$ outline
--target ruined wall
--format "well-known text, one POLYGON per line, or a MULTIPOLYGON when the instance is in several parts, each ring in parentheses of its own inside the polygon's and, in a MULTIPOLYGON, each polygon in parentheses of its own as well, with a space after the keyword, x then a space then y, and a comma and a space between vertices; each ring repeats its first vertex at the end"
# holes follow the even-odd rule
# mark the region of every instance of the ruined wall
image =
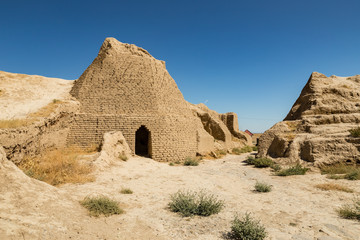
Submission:
POLYGON ((195 156, 197 147, 196 142, 196 130, 191 119, 181 118, 178 116, 140 116, 118 115, 113 115, 77 114, 68 139, 68 143, 84 146, 95 144, 101 144, 105 132, 116 130, 120 130, 123 134, 132 151, 135 152, 135 132, 143 125, 150 131, 151 139, 151 147, 152 151, 151 156, 154 160, 161 161, 181 161, 190 156, 195 156))
POLYGON ((81 104, 80 113, 76 117, 68 138, 68 144, 76 144, 82 146, 87 146, 93 144, 101 144, 104 132, 116 130, 121 131, 133 152, 135 152, 135 133, 143 124, 151 133, 151 156, 154 160, 163 161, 183 160, 187 157, 195 156, 197 147, 196 136, 196 119, 192 114, 188 104, 184 99, 174 80, 170 76, 165 67, 165 63, 152 57, 147 51, 134 45, 121 43, 113 38, 107 38, 102 45, 98 55, 92 63, 75 83, 71 93, 81 104))

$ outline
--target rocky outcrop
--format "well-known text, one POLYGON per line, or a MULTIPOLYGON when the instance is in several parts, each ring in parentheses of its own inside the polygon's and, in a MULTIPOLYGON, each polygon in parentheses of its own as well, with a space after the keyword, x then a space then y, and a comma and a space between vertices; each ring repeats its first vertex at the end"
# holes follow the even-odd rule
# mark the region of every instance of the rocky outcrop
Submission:
POLYGON ((335 76, 327 77, 322 74, 314 72, 311 76, 301 93, 299 97, 284 120, 276 124, 261 136, 259 142, 259 157, 269 156, 279 161, 290 162, 307 162, 317 166, 324 164, 330 164, 339 162, 356 163, 360 163, 360 138, 355 138, 350 135, 349 130, 358 127, 360 122, 360 75, 349 77, 339 77, 335 76))

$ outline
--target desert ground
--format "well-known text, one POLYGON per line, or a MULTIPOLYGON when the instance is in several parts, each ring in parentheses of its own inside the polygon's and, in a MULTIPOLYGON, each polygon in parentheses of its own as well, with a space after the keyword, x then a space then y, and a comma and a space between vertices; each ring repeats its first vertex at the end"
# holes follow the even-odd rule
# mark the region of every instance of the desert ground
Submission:
POLYGON ((120 160, 96 172, 96 181, 83 184, 66 184, 59 187, 54 187, 28 177, 9 162, 2 168, 0 179, 0 239, 190 239, 226 239, 226 234, 230 229, 231 221, 236 213, 243 214, 248 211, 266 227, 269 239, 294 239, 298 240, 317 239, 321 240, 360 239, 360 225, 358 221, 342 219, 336 213, 337 208, 352 201, 360 189, 360 181, 337 180, 327 179, 325 175, 315 172, 300 176, 279 177, 273 175, 270 169, 259 169, 242 163, 250 154, 228 155, 221 159, 202 161, 199 166, 185 166, 179 165, 171 166, 167 163, 157 162, 147 158, 135 157, 125 161, 120 160), (225 201, 225 208, 218 214, 207 217, 183 217, 170 211, 167 206, 170 200, 170 195, 180 190, 195 190, 204 189, 225 201), (97 196, 102 194, 118 201, 126 213, 104 217, 90 217, 85 209, 78 202, 88 196, 97 196), (334 182, 353 189, 354 193, 321 190, 314 187, 316 184, 334 182), (256 181, 262 181, 272 185, 273 191, 266 193, 257 193, 253 191, 256 181), (121 188, 130 188, 134 194, 120 194, 121 188))

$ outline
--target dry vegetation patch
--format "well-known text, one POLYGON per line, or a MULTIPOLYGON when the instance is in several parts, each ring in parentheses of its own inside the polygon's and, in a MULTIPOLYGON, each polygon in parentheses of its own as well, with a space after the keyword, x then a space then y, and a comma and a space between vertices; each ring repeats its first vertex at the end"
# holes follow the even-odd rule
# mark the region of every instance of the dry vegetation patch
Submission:
POLYGON ((207 193, 205 189, 198 192, 190 191, 179 191, 171 196, 171 201, 168 205, 170 210, 173 212, 179 212, 182 216, 187 217, 195 215, 204 216, 208 216, 219 213, 223 209, 224 205, 224 201, 219 199, 214 195, 207 193))
POLYGON ((319 184, 315 185, 316 188, 327 191, 335 190, 336 191, 341 191, 350 193, 354 192, 353 190, 349 188, 338 184, 332 183, 326 183, 322 184, 319 184))
POLYGON ((232 149, 232 153, 238 155, 245 153, 251 152, 254 151, 254 148, 250 146, 246 145, 248 146, 245 146, 241 148, 234 148, 232 149))
POLYGON ((235 216, 233 221, 232 222, 231 230, 228 235, 228 239, 243 240, 262 240, 266 238, 267 234, 265 227, 257 220, 252 218, 250 214, 251 213, 247 213, 241 218, 237 215, 235 216))
POLYGON ((337 209, 337 211, 340 217, 347 219, 351 219, 358 220, 360 221, 360 199, 359 201, 358 199, 353 201, 353 204, 347 204, 342 206, 341 208, 337 209))
POLYGON ((354 137, 360 137, 360 127, 356 127, 358 128, 350 129, 349 131, 351 136, 354 137))
POLYGON ((36 179, 43 181, 55 186, 66 183, 82 183, 92 181, 95 179, 91 174, 92 168, 88 163, 79 161, 79 156, 89 154, 89 151, 79 149, 75 148, 67 148, 65 149, 58 149, 47 151, 40 155, 33 158, 24 158, 22 162, 18 164, 18 167, 23 170, 25 174, 36 179))
POLYGON ((333 179, 339 179, 356 180, 360 180, 360 167, 356 165, 355 165, 335 164, 334 165, 324 166, 321 169, 321 173, 324 174, 328 174, 328 178, 333 179))
POLYGON ((91 216, 99 217, 101 215, 108 216, 116 214, 120 214, 124 213, 124 209, 123 211, 119 206, 119 203, 116 201, 104 196, 100 196, 96 197, 87 197, 82 201, 79 203, 83 206, 88 209, 89 212, 91 216))

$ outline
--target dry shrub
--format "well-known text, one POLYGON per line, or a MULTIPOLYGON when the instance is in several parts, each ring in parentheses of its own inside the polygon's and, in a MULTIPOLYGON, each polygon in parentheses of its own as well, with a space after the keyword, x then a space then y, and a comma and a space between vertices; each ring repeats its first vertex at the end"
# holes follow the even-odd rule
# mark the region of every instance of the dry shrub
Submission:
POLYGON ((359 180, 360 178, 360 167, 359 167, 356 165, 355 165, 335 164, 333 165, 325 166, 321 168, 321 173, 324 174, 329 174, 328 177, 328 178, 335 179, 342 179, 355 180, 359 180), (335 175, 337 174, 343 174, 341 175, 335 175))
POLYGON ((347 174, 355 170, 356 170, 360 169, 360 168, 354 165, 346 165, 342 163, 338 163, 340 164, 335 164, 321 167, 320 169, 322 174, 347 174))
POLYGON ((116 214, 120 214, 124 213, 124 210, 119 207, 119 203, 116 201, 109 198, 105 196, 100 196, 96 197, 87 197, 82 201, 80 201, 80 204, 86 208, 87 208, 91 216, 99 217, 101 215, 108 216, 116 214))
POLYGON ((340 217, 347 219, 351 219, 358 220, 360 221, 360 201, 359 199, 355 199, 354 201, 353 199, 353 204, 347 204, 342 206, 341 208, 337 209, 337 211, 340 217))
POLYGON ((91 181, 95 180, 91 174, 92 168, 88 163, 79 161, 78 157, 89 153, 88 151, 75 148, 67 148, 65 149, 58 149, 47 151, 41 155, 37 156, 34 158, 26 158, 17 166, 21 169, 29 176, 34 178, 48 183, 55 186, 60 185, 66 183, 82 183, 91 181))
POLYGON ((232 220, 231 230, 228 234, 228 239, 245 240, 262 240, 266 238, 267 234, 265 227, 257 220, 252 218, 250 214, 251 213, 247 213, 241 218, 237 215, 235 215, 233 222, 232 220))
POLYGON ((187 157, 185 160, 183 165, 186 166, 197 166, 199 165, 199 161, 195 158, 187 157))
POLYGON ((0 128, 17 128, 25 126, 32 124, 37 121, 41 118, 48 117, 51 113, 55 111, 55 110, 61 102, 62 101, 58 100, 54 99, 52 102, 40 109, 36 112, 32 113, 29 114, 26 119, 16 119, 4 120, 0 120, 0 128))
POLYGON ((122 188, 120 192, 122 194, 133 194, 133 191, 129 188, 122 188))
POLYGON ((316 188, 327 191, 333 190, 346 192, 351 193, 353 192, 353 190, 349 188, 338 184, 330 183, 326 183, 324 184, 319 184, 315 185, 316 188))
POLYGON ((28 125, 32 122, 28 119, 14 119, 12 120, 0 120, 0 128, 16 128, 28 125))
POLYGON ((219 213, 223 209, 224 205, 224 201, 218 199, 215 195, 209 194, 206 190, 202 190, 198 192, 191 191, 179 191, 171 196, 171 201, 168 205, 171 211, 180 213, 182 216, 187 217, 195 215, 204 216, 208 216, 219 213))
POLYGON ((358 128, 350 129, 349 131, 351 136, 354 137, 360 137, 360 127, 356 127, 358 128))

